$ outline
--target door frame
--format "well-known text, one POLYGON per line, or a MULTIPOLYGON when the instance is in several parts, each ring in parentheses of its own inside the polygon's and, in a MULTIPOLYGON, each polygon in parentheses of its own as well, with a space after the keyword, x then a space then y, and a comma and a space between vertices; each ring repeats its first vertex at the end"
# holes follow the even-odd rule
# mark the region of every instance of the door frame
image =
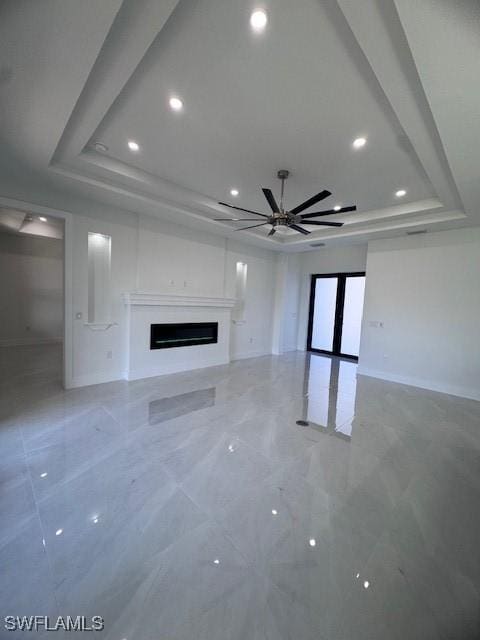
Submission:
POLYGON ((29 213, 62 219, 64 223, 63 258, 63 376, 63 387, 68 389, 73 387, 73 288, 73 213, 63 211, 29 202, 11 198, 0 196, 0 206, 9 207, 29 213))
POLYGON ((311 274, 311 278, 307 337, 307 351, 333 356, 341 357, 358 362, 358 356, 341 353, 341 342, 342 336, 346 278, 351 277, 365 277, 367 272, 338 272, 340 273, 316 274, 311 274), (324 278, 338 278, 337 286, 336 303, 334 324, 333 349, 334 350, 330 351, 312 348, 311 344, 313 331, 313 322, 316 284, 317 280, 324 278))

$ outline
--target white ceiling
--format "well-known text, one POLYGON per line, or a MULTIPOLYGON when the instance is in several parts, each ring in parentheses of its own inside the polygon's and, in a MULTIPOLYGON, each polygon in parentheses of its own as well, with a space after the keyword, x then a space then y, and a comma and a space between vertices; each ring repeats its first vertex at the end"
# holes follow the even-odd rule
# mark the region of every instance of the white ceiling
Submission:
POLYGON ((479 166, 480 99, 475 80, 480 38, 478 2, 438 0, 296 0, 279 0, 260 3, 270 18, 265 32, 253 34, 248 19, 255 5, 249 0, 81 0, 5 1, 0 8, 0 86, 3 96, 0 130, 3 151, 0 168, 3 180, 21 171, 62 190, 90 197, 125 209, 148 213, 280 250, 308 250, 312 242, 357 242, 418 228, 446 228, 480 224, 480 190, 474 169, 479 166), (292 171, 286 189, 286 204, 292 207, 326 187, 334 195, 315 210, 339 204, 357 204, 358 212, 335 217, 346 223, 341 229, 319 229, 307 237, 288 233, 266 238, 267 226, 247 232, 233 232, 234 223, 213 222, 214 217, 229 217, 229 211, 217 204, 218 199, 263 212, 269 211, 259 187, 271 187, 278 196, 277 169, 292 171), (174 114, 167 105, 171 94, 184 100, 184 111, 174 114), (369 139, 363 150, 353 150, 350 143, 360 135, 369 139), (141 144, 139 153, 130 152, 126 143, 130 138, 141 144), (98 140, 109 147, 107 153, 98 153, 92 145, 98 140), (400 201, 393 194, 404 187, 408 195, 400 201), (228 193, 233 186, 241 192, 234 200, 228 193))
POLYGON ((0 207, 0 232, 18 235, 31 235, 59 239, 63 239, 63 220, 50 216, 42 216, 24 211, 6 207, 0 207))

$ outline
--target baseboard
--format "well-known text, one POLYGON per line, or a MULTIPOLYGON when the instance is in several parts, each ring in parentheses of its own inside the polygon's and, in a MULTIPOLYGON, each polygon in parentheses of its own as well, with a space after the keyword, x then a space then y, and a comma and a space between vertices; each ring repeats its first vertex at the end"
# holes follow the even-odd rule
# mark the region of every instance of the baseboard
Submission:
POLYGON ((34 346, 38 345, 59 344, 63 343, 63 337, 56 337, 54 338, 0 338, 0 347, 21 346, 34 346))
POLYGON ((397 383, 447 394, 464 398, 480 401, 480 393, 477 389, 473 389, 451 385, 439 382, 426 380, 408 376, 403 376, 371 369, 358 365, 357 374, 397 383))
POLYGON ((142 379, 185 372, 228 364, 228 360, 219 360, 217 361, 208 361, 198 362, 192 367, 182 363, 178 364, 163 365, 161 370, 157 367, 146 367, 138 369, 134 369, 126 372, 124 378, 130 381, 142 379))
POLYGON ((236 354, 232 354, 231 360, 234 361, 251 358, 267 356, 267 355, 271 355, 273 354, 269 351, 252 351, 248 352, 245 352, 236 354))
POLYGON ((100 372, 98 373, 90 374, 86 374, 79 376, 74 376, 66 388, 76 388, 112 382, 125 379, 124 373, 100 372))

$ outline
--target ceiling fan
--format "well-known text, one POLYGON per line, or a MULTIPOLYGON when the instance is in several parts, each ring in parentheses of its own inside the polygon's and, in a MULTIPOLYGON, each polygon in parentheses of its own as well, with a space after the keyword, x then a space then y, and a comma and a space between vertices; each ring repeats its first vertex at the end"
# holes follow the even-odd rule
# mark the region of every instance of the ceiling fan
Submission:
MULTIPOLYGON (((289 175, 289 170, 278 170, 277 177, 282 181, 281 190, 280 207, 277 203, 271 190, 267 188, 261 188, 272 211, 272 214, 268 215, 221 202, 218 204, 237 210, 263 217, 266 219, 262 223, 236 229, 236 231, 245 230, 262 226, 271 225, 272 227, 267 236, 274 235, 277 227, 281 226, 290 228, 307 236, 312 232, 299 225, 308 225, 338 227, 344 226, 342 222, 324 221, 310 220, 313 218, 341 213, 356 211, 356 206, 350 206, 303 214, 301 212, 319 202, 330 196, 331 192, 324 190, 297 206, 290 210, 285 210, 283 202, 285 182, 289 175)), ((252 221, 252 218, 245 219, 233 218, 226 219, 214 219, 218 221, 252 221)))

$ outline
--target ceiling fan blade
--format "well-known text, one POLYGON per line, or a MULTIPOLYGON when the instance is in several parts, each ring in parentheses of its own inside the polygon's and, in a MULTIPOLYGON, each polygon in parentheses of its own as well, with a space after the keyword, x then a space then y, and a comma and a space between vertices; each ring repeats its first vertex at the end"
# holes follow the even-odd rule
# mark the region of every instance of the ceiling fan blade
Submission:
POLYGON ((293 224, 292 224, 288 226, 290 227, 289 228, 293 229, 305 235, 307 235, 311 233, 311 232, 297 225, 293 224))
POLYGON ((261 226, 265 226, 269 223, 261 223, 259 224, 258 224, 242 228, 236 229, 235 231, 245 230, 261 226))
POLYGON ((224 202, 219 202, 220 205, 228 207, 233 209, 242 211, 261 216, 266 218, 270 217, 265 214, 258 213, 258 212, 246 209, 232 205, 229 204, 224 202))
POLYGON ((224 219, 214 219, 214 221, 248 221, 255 220, 251 218, 245 219, 236 219, 226 218, 224 219))
POLYGON ((300 224, 307 225, 329 226, 334 227, 340 227, 344 225, 344 223, 340 222, 314 221, 306 220, 302 220, 300 224))
POLYGON ((291 210, 291 214, 296 214, 312 206, 318 202, 326 198, 332 194, 328 190, 324 190, 317 194, 291 210))
POLYGON ((274 213, 279 213, 280 211, 276 201, 271 190, 267 188, 262 188, 262 190, 271 208, 274 213))
POLYGON ((346 212, 356 211, 358 207, 354 206, 350 206, 344 207, 338 210, 332 209, 319 212, 314 212, 301 215, 302 219, 314 217, 318 217, 327 215, 338 214, 346 212))
POLYGON ((268 234, 268 236, 271 236, 275 234, 276 232, 276 230, 273 226, 272 228, 268 234))

